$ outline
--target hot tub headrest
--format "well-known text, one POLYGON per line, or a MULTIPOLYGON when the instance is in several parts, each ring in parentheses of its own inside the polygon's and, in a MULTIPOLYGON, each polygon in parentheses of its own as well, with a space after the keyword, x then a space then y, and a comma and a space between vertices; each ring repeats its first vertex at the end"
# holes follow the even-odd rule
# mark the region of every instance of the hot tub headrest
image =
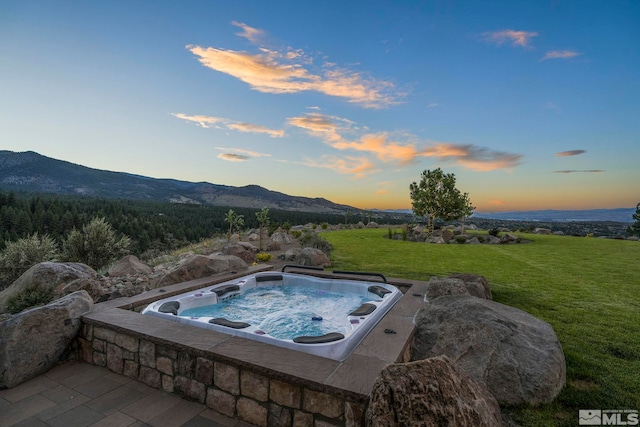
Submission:
POLYGON ((229 320, 225 318, 215 318, 210 320, 209 319, 209 323, 227 327, 235 329, 243 329, 248 327, 252 325, 249 324, 244 322, 238 322, 229 320))
POLYGON ((163 303, 159 308, 158 311, 162 313, 169 313, 175 315, 177 315, 180 307, 180 302, 176 301, 171 301, 163 303))
POLYGON ((282 281, 283 279, 283 275, 275 274, 271 274, 267 275, 260 275, 255 277, 255 281, 258 282, 278 281, 282 281))
POLYGON ((368 292, 374 293, 375 294, 382 298, 387 294, 393 292, 381 286, 373 285, 368 287, 368 292))
POLYGON ((375 304, 365 303, 360 306, 360 307, 349 314, 349 316, 362 316, 370 314, 377 308, 375 304))
POLYGON ((320 336, 300 336, 293 339, 294 343, 307 344, 312 344, 327 343, 336 341, 346 338, 342 333, 333 332, 320 336))

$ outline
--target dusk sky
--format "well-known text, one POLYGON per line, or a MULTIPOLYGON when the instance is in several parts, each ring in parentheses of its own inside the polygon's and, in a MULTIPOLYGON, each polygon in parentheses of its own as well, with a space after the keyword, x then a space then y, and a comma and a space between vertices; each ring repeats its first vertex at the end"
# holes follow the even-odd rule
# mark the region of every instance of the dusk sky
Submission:
POLYGON ((640 1, 281 1, 0 1, 0 149, 37 153, 94 168, 151 176, 237 186, 255 184, 290 195, 319 197, 365 209, 410 209, 409 186, 426 169, 438 168, 456 175, 458 189, 468 194, 479 212, 550 209, 629 208, 640 202, 640 1))

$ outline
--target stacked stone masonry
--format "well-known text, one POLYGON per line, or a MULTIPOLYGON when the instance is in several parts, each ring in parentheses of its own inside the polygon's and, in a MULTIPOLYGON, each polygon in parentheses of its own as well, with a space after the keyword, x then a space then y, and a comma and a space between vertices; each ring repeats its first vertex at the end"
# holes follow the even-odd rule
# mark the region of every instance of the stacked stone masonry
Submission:
POLYGON ((363 426, 366 403, 353 401, 279 379, 274 378, 209 357, 203 357, 187 350, 173 347, 167 344, 157 343, 100 326, 84 323, 77 341, 79 357, 86 362, 103 367, 151 386, 206 405, 219 413, 242 420, 257 426, 363 426))
MULTIPOLYGON (((391 363, 408 361, 409 350, 415 331, 413 317, 422 304, 422 298, 402 298, 369 334, 346 360, 341 362, 218 333, 141 315, 139 310, 154 301, 261 271, 271 270, 271 266, 253 266, 242 272, 218 275, 172 285, 135 296, 96 304, 93 310, 82 318, 83 325, 76 341, 77 355, 83 360, 137 380, 148 385, 206 405, 219 413, 259 426, 362 426, 371 388, 382 369, 391 363), (385 330, 394 330, 391 336, 385 330)), ((392 279, 391 283, 404 290, 410 295, 424 293, 425 282, 392 279)), ((334 277, 329 273, 323 275, 316 273, 321 277, 334 277)))

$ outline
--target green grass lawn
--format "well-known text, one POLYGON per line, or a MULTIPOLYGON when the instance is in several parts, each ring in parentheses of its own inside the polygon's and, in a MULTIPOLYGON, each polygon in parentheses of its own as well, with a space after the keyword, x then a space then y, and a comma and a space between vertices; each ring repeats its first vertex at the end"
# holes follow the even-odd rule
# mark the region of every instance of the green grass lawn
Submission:
POLYGON ((550 323, 553 327, 563 347, 567 368, 567 385, 553 404, 537 408, 507 408, 518 423, 527 426, 556 425, 578 425, 578 409, 640 409, 640 242, 578 237, 518 234, 534 243, 510 245, 438 245, 384 239, 387 229, 367 229, 329 232, 322 234, 334 247, 331 257, 333 269, 379 272, 391 277, 425 280, 432 276, 447 275, 454 272, 474 273, 487 277, 495 301, 516 307, 550 323))

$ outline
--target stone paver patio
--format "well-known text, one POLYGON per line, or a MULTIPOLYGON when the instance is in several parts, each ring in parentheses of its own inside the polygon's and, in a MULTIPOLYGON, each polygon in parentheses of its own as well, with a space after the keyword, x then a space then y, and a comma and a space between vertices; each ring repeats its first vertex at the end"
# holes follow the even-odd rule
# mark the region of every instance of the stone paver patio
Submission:
POLYGON ((244 427, 250 424, 222 415, 201 404, 185 400, 177 396, 151 387, 121 375, 116 374, 104 368, 80 362, 73 362, 57 366, 46 373, 11 389, 0 390, 0 427, 31 426, 74 427, 93 426, 97 427, 152 426, 170 427, 174 426, 197 427, 244 427))

